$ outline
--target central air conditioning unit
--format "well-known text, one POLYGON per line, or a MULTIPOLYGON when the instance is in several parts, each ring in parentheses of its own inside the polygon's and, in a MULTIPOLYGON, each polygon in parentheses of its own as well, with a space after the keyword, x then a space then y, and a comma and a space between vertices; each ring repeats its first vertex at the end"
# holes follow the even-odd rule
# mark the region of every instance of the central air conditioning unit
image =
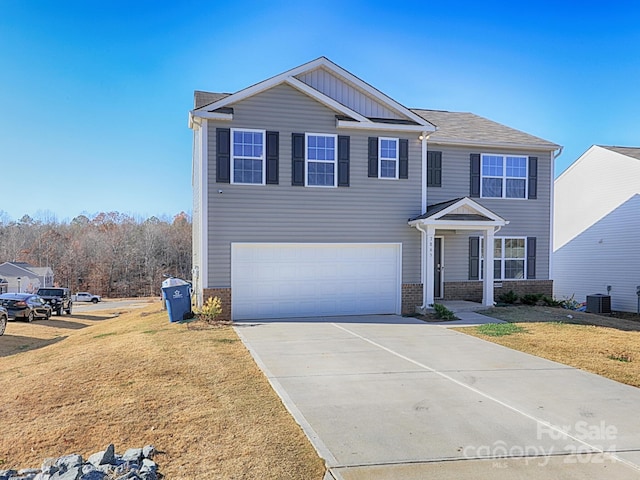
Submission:
POLYGON ((611 296, 602 294, 587 295, 587 300, 586 311, 590 313, 601 314, 611 314, 611 296))

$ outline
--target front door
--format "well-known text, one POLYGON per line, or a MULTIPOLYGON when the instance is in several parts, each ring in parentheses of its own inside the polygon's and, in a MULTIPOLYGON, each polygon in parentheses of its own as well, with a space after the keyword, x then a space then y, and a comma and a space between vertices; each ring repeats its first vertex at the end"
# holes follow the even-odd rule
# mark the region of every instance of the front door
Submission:
POLYGON ((443 269, 442 258, 442 237, 435 237, 434 240, 434 298, 438 299, 443 297, 442 286, 442 273, 443 269))

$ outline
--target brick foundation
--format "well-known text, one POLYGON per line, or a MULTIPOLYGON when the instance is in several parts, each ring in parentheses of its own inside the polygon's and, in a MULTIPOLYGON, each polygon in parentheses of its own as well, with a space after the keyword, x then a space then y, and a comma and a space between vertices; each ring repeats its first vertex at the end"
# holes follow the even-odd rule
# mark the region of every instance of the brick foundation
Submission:
MULTIPOLYGON (((520 296, 527 294, 540 293, 552 297, 553 280, 524 280, 522 281, 508 281, 496 282, 494 288, 494 298, 496 302, 499 296, 512 290, 520 296)), ((481 281, 469 281, 465 282, 444 282, 444 300, 464 300, 476 302, 482 301, 483 286, 481 281)), ((403 284, 401 292, 402 298, 401 310, 403 315, 414 313, 416 307, 422 305, 423 297, 423 284, 403 284)), ((222 312, 218 319, 225 320, 231 320, 231 288, 212 288, 203 290, 203 301, 216 296, 221 298, 222 312)))
POLYGON ((222 312, 217 318, 222 321, 231 321, 231 288, 211 288, 209 289, 204 289, 203 294, 203 301, 206 302, 209 297, 219 297, 221 301, 222 312))
MULTIPOLYGON (((494 300, 497 301, 499 296, 512 290, 519 296, 527 294, 535 294, 539 293, 551 297, 553 293, 553 280, 521 280, 519 281, 505 281, 495 282, 494 287, 494 300)), ((476 302, 482 302, 483 284, 481 281, 469 281, 467 282, 445 282, 444 287, 444 300, 466 300, 476 302)))
POLYGON ((408 314, 412 314, 415 312, 415 308, 422 305, 423 297, 423 284, 402 284, 402 305, 401 309, 403 315, 408 314))

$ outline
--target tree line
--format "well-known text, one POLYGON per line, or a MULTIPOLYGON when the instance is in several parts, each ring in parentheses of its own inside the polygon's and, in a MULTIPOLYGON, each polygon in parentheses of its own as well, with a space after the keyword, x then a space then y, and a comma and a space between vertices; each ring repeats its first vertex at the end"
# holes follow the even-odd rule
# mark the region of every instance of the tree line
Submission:
POLYGON ((148 296, 159 295, 162 281, 169 275, 189 280, 191 276, 192 261, 191 252, 191 236, 192 226, 190 217, 184 212, 177 214, 172 220, 153 217, 143 220, 117 212, 107 212, 92 216, 80 215, 67 222, 59 222, 54 219, 36 220, 26 215, 18 221, 10 221, 0 218, 0 262, 27 262, 34 266, 51 267, 54 273, 54 285, 71 288, 72 292, 87 291, 107 297, 148 296))

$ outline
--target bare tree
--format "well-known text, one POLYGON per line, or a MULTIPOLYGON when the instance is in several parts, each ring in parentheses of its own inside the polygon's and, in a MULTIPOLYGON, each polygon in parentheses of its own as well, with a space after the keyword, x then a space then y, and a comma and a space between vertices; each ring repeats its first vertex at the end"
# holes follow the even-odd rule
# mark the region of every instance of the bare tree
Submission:
POLYGON ((182 212, 175 216, 172 222, 154 217, 142 221, 118 212, 102 212, 91 218, 83 214, 68 222, 59 222, 51 212, 39 212, 35 220, 26 214, 17 222, 8 221, 0 211, 0 263, 6 261, 25 261, 37 266, 50 266, 54 271, 56 284, 76 290, 88 290, 104 296, 138 296, 159 295, 164 274, 169 274, 189 280, 191 271, 191 220, 187 214, 182 212))

